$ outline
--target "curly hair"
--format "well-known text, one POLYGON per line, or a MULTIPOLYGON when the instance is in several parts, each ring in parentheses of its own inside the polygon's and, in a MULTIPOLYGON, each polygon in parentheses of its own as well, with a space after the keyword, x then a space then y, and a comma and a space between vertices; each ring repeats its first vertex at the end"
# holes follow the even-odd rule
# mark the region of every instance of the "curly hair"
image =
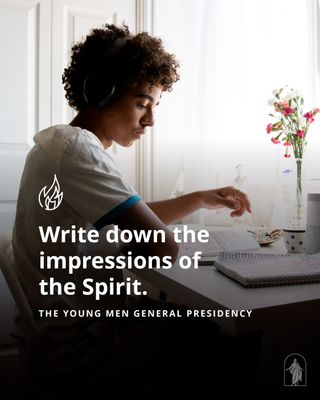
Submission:
POLYGON ((118 27, 112 24, 106 24, 104 28, 100 29, 93 29, 83 42, 76 43, 72 47, 72 52, 70 64, 64 71, 62 79, 66 93, 66 97, 71 107, 78 111, 87 105, 83 90, 85 81, 88 76, 98 70, 103 72, 105 79, 110 79, 120 85, 123 89, 135 87, 142 83, 147 82, 151 85, 161 86, 163 91, 171 91, 173 83, 180 79, 178 72, 179 64, 174 55, 166 52, 161 39, 150 36, 148 33, 144 32, 134 35, 130 34, 128 27, 125 25, 118 27), (123 47, 115 57, 117 62, 110 62, 110 50, 113 44, 119 38, 128 38, 123 47))

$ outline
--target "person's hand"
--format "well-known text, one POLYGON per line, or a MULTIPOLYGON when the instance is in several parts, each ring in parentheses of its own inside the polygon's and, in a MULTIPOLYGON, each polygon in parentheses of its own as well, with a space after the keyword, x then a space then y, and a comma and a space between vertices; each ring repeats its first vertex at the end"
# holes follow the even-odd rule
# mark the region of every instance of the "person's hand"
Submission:
POLYGON ((203 207, 209 209, 214 209, 226 207, 233 210, 230 214, 231 217, 238 217, 244 214, 245 211, 252 212, 251 205, 247 195, 234 187, 230 186, 226 187, 210 190, 200 192, 202 199, 203 207))

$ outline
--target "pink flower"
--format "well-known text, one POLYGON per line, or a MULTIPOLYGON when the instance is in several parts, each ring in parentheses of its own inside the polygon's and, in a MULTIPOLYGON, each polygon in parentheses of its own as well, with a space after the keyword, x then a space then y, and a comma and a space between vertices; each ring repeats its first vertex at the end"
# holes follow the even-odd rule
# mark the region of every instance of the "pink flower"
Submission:
POLYGON ((282 113, 284 116, 288 116, 292 114, 295 110, 295 109, 288 106, 288 107, 283 108, 282 113))
POLYGON ((288 107, 289 107, 289 103, 285 101, 284 102, 274 103, 275 111, 277 112, 282 111, 280 110, 288 107))
POLYGON ((267 123, 265 130, 270 136, 271 143, 283 145, 282 153, 286 159, 291 158, 295 158, 298 154, 302 159, 306 144, 306 137, 311 124, 320 114, 320 107, 315 107, 303 111, 304 99, 302 95, 297 91, 285 86, 285 87, 278 89, 272 91, 273 98, 267 102, 269 106, 275 109, 275 113, 273 110, 268 115, 276 120, 272 123, 267 123))
POLYGON ((308 112, 306 113, 302 116, 306 118, 308 123, 311 124, 314 120, 314 115, 312 112, 308 112))
POLYGON ((269 123, 266 128, 266 131, 268 135, 272 130, 272 126, 273 127, 272 123, 269 123))

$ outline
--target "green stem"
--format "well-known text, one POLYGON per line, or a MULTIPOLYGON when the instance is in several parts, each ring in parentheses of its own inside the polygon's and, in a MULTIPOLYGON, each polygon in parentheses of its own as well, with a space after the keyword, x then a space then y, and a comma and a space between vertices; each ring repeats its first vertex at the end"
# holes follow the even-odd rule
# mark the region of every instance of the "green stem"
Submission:
POLYGON ((301 224, 302 220, 302 159, 300 158, 296 158, 296 208, 295 221, 298 226, 301 224))

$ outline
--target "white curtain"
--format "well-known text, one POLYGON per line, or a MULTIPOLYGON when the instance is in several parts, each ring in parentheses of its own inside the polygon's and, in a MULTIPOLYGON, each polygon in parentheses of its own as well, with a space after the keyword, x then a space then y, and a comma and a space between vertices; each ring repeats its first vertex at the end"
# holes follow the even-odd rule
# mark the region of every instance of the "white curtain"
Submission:
MULTIPOLYGON (((317 96, 317 12, 317 0, 185 0, 187 18, 184 54, 181 73, 182 77, 179 102, 185 119, 178 128, 184 132, 181 136, 185 192, 201 189, 232 184, 240 169, 244 182, 244 187, 252 200, 254 211, 251 222, 255 225, 271 225, 275 205, 281 190, 281 169, 292 167, 283 156, 283 149, 272 144, 265 128, 270 121, 268 114, 271 110, 267 103, 272 96, 272 90, 287 85, 301 90, 305 98, 306 108, 320 106, 317 96)), ((320 148, 319 122, 310 129, 306 157, 309 172, 317 170, 317 159, 320 148)), ((193 216, 193 222, 227 224, 230 219, 220 212, 216 213, 204 211, 193 216)))

